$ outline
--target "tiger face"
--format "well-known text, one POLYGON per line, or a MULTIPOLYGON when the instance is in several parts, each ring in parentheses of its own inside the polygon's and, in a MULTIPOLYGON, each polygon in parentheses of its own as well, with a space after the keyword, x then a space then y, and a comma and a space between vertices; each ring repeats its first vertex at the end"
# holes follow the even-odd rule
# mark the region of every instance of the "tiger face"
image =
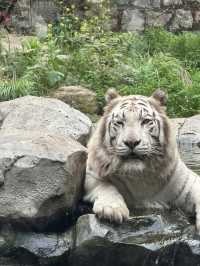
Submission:
POLYGON ((144 96, 136 95, 137 96, 131 95, 133 96, 128 96, 122 97, 118 100, 107 114, 106 125, 105 144, 110 153, 114 154, 123 158, 142 159, 154 156, 163 156, 165 143, 166 138, 164 129, 165 127, 165 118, 164 113, 161 109, 157 108, 156 101, 151 99, 152 97, 149 98, 144 96))

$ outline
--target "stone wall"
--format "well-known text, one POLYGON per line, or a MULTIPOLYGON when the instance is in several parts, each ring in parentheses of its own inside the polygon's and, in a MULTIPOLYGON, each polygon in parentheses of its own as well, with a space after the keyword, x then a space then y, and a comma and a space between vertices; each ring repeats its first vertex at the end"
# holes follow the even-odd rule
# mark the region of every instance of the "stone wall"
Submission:
POLYGON ((190 30, 196 30, 200 29, 200 0, 137 0, 112 0, 114 6, 115 4, 115 14, 118 13, 117 18, 118 29, 133 31, 139 31, 143 30, 146 26, 163 26, 171 31, 190 30))
MULTIPOLYGON (((142 31, 148 26, 163 26, 171 31, 192 30, 196 30, 200 29, 200 0, 111 0, 111 6, 113 21, 113 30, 120 31, 118 30, 127 31, 142 31)), ((25 32, 33 30, 45 31, 46 24, 54 19, 59 15, 53 0, 18 0, 14 16, 12 18, 13 26, 19 31, 25 31, 25 32)), ((84 0, 81 1, 81 5, 78 0, 72 0, 69 2, 76 2, 80 7, 84 4, 84 0)), ((101 0, 90 0, 94 5, 98 5, 101 0)))
POLYGON ((41 33, 45 34, 47 30, 47 24, 52 21, 56 19, 58 15, 58 11, 54 2, 55 1, 49 0, 18 0, 11 20, 12 25, 17 32, 30 33, 33 31, 39 32, 37 33, 41 34, 41 33))

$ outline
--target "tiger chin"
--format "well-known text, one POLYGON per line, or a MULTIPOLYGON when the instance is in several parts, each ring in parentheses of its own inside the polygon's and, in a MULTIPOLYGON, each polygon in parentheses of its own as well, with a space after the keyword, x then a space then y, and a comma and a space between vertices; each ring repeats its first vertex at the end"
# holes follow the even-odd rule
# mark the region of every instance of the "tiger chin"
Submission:
POLYGON ((94 133, 88 145, 88 156, 85 182, 84 187, 85 191, 84 200, 93 203, 93 212, 101 219, 107 219, 112 222, 121 223, 129 218, 129 210, 133 210, 138 207, 147 208, 156 204, 169 207, 175 206, 181 209, 188 215, 196 215, 196 224, 197 232, 200 233, 200 177, 188 168, 181 159, 177 148, 176 141, 170 122, 165 112, 167 99, 166 95, 162 90, 157 90, 149 97, 139 95, 121 96, 114 90, 112 89, 107 92, 106 97, 107 104, 104 114, 100 120, 94 133))

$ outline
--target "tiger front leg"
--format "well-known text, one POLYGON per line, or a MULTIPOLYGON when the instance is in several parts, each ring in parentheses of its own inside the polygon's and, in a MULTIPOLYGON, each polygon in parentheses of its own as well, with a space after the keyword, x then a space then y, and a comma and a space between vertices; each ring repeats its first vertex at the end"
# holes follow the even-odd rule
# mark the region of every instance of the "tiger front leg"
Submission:
MULTIPOLYGON (((115 195, 111 193, 112 195, 100 197, 95 200, 94 203, 93 210, 96 215, 101 219, 105 219, 110 221, 111 222, 121 223, 124 221, 128 220, 129 216, 129 211, 124 201, 125 200, 119 199, 115 193, 115 195)), ((108 192, 109 193, 112 191, 108 192)))
POLYGON ((128 220, 129 216, 129 211, 125 202, 122 196, 116 188, 110 183, 103 181, 98 180, 94 178, 86 176, 85 187, 85 195, 84 200, 94 203, 93 207, 93 211, 100 219, 104 219, 108 220, 112 222, 121 223, 124 221, 128 220))
POLYGON ((193 187, 192 185, 188 193, 191 195, 193 206, 194 207, 190 209, 195 209, 196 225, 196 231, 199 236, 200 234, 200 177, 193 173, 192 177, 194 178, 193 187))

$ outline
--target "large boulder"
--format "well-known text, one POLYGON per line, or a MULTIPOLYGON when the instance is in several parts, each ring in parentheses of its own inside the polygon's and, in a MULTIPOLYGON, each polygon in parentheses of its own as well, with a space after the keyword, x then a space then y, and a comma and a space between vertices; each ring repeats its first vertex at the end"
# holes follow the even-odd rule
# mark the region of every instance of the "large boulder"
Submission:
POLYGON ((93 114, 97 112, 98 108, 96 98, 96 94, 92 91, 88 89, 81 86, 63 86, 58 89, 51 94, 52 97, 61 100, 66 103, 79 110, 85 113, 93 114))
POLYGON ((91 131, 92 125, 90 119, 82 113, 59 100, 51 98, 38 97, 32 96, 26 96, 14 100, 0 103, 1 125, 1 129, 15 129, 45 132, 52 134, 60 135, 64 137, 68 137, 69 136, 80 142, 84 145, 87 143, 91 131))
POLYGON ((30 226, 39 230, 43 230, 51 227, 57 222, 57 227, 66 214, 72 213, 81 195, 81 187, 84 177, 86 157, 87 155, 85 147, 69 137, 57 136, 47 132, 12 130, 0 130, 0 174, 1 178, 0 197, 0 224, 13 223, 25 227, 30 226))
POLYGON ((0 118, 1 122, 0 137, 0 224, 10 223, 20 227, 24 230, 25 228, 37 230, 57 230, 65 224, 72 218, 72 214, 81 195, 82 184, 84 176, 86 159, 87 155, 86 148, 80 144, 85 145, 89 137, 92 125, 89 118, 77 110, 56 99, 30 96, 27 96, 10 101, 0 103, 0 118))

